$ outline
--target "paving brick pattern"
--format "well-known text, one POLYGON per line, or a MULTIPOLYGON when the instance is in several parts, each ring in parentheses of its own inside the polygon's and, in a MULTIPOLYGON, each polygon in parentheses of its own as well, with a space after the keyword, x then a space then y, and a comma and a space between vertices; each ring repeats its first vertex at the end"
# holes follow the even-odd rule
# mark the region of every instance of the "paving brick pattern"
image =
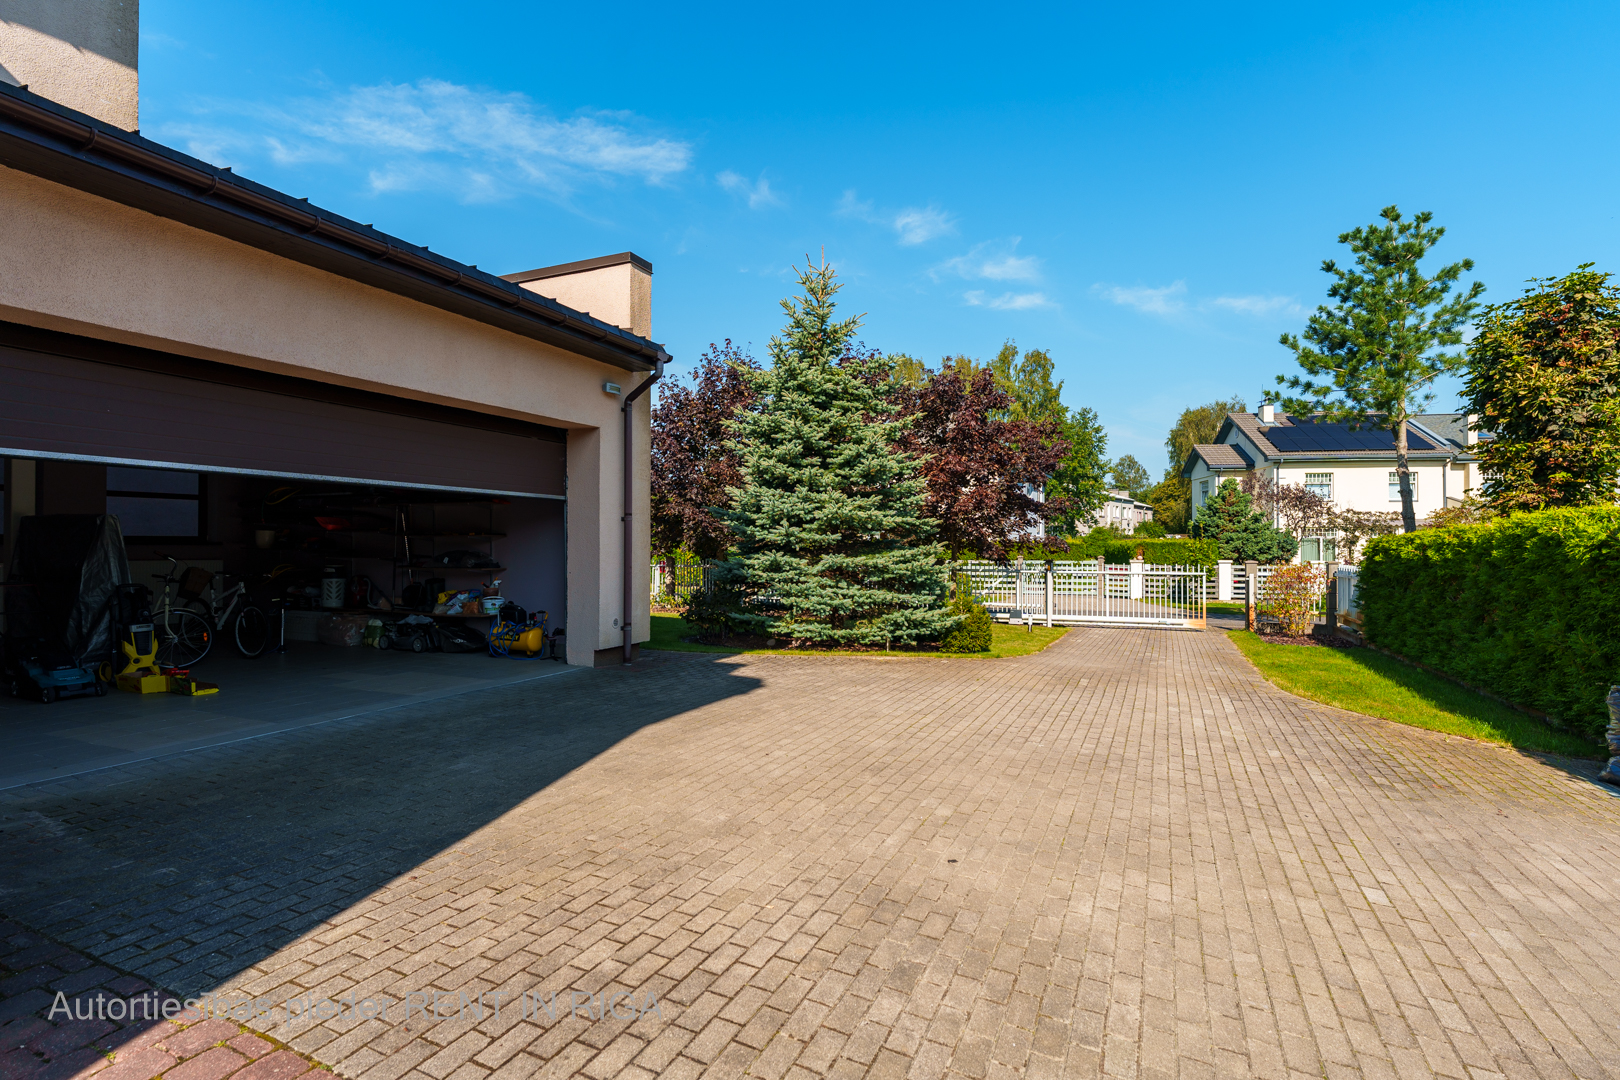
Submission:
POLYGON ((100 1080, 286 1080, 326 1075, 313 1060, 263 1039, 230 1020, 211 1017, 134 976, 110 970, 78 952, 7 921, 0 921, 0 1077, 4 1080, 67 1080, 94 1075, 100 1080))
POLYGON ((0 803, 0 910, 94 955, 182 991, 394 1001, 388 1018, 261 1018, 250 1025, 358 1080, 651 1076, 1620 1077, 1620 801, 1585 768, 1357 717, 1297 700, 1265 684, 1221 634, 1081 629, 1036 656, 1006 661, 655 657, 639 665, 474 696, 24 792, 0 803), (654 993, 659 1009, 527 1015, 509 1002, 521 991, 639 1002, 654 993), (405 1018, 397 1003, 416 991, 444 991, 460 1003, 502 990, 506 1008, 405 1018))

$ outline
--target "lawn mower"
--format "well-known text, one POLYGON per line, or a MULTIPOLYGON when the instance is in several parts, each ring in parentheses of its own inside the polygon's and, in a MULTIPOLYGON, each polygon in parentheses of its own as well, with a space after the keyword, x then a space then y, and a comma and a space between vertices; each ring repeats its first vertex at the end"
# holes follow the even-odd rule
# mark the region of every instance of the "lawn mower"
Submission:
POLYGON ((115 617, 113 599, 117 586, 129 582, 128 564, 118 519, 110 515, 50 515, 19 518, 18 534, 6 581, 6 618, 0 678, 15 697, 32 697, 47 704, 68 697, 105 695, 108 684, 97 673, 114 654, 115 617))

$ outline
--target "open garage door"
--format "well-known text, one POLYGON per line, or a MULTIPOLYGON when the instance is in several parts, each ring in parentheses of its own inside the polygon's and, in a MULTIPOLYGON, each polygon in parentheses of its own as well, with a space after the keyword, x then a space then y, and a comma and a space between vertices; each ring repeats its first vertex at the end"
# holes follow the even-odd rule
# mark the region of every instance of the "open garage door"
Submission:
POLYGON ((561 430, 504 418, 7 324, 0 324, 0 456, 50 458, 400 486, 419 489, 561 499, 564 495, 565 435, 561 430))

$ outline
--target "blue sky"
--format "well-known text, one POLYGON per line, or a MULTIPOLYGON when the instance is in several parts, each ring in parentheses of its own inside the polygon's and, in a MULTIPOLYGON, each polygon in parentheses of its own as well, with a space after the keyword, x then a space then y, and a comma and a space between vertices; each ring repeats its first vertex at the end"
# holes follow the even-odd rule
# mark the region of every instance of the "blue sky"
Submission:
MULTIPOLYGON (((824 250, 845 281, 845 310, 866 313, 866 343, 936 361, 944 354, 992 355, 1006 338, 1053 353, 1069 404, 1096 408, 1108 429, 1110 454, 1134 453, 1156 476, 1165 466, 1163 435, 1182 407, 1233 393, 1251 401, 1292 363, 1276 341, 1323 298, 1336 236, 1391 204, 1432 212, 1449 231, 1436 256, 1472 259, 1496 302, 1518 295, 1525 278, 1615 261, 1620 7, 1611 4, 1095 5, 609 5, 361 3, 244 5, 148 0, 141 5, 143 133, 498 274, 630 249, 654 262, 654 335, 683 362, 727 336, 763 356, 797 263, 824 250)), ((1436 408, 1453 408, 1455 386, 1444 386, 1436 408)))

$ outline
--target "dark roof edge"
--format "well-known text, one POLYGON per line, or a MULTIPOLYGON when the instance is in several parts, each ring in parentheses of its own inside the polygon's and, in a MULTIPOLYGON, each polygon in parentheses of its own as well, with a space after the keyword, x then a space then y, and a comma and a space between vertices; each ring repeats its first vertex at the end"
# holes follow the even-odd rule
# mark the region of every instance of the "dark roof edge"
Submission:
POLYGON ((518 284, 531 281, 563 276, 628 263, 649 275, 653 273, 652 263, 630 251, 620 253, 530 270, 501 276, 502 280, 518 284))
POLYGON ((14 85, 0 83, 0 164, 140 209, 624 369, 643 372, 670 358, 663 347, 500 278, 324 210, 58 104, 14 85))

